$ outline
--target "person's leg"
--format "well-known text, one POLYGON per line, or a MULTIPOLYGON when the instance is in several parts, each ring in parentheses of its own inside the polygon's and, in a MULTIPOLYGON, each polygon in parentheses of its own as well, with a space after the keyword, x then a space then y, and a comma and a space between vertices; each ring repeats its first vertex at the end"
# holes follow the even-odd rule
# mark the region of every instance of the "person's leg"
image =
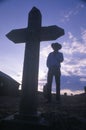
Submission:
POLYGON ((52 71, 53 70, 49 69, 47 77, 47 97, 48 101, 51 101, 51 92, 52 84, 53 76, 52 71))
POLYGON ((59 101, 60 99, 60 71, 61 70, 57 71, 55 75, 56 87, 56 100, 59 101))

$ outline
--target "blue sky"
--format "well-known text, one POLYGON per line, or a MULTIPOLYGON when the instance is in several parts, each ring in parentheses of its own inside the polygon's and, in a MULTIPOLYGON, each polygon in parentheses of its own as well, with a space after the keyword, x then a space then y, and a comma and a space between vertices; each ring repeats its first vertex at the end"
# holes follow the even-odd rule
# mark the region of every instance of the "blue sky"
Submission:
MULTIPOLYGON (((83 91, 84 86, 86 86, 86 5, 85 0, 55 0, 4 0, 0 0, 0 52, 0 71, 2 71, 9 75, 21 83, 23 66, 24 54, 25 43, 14 44, 13 42, 8 39, 5 35, 13 29, 18 29, 27 27, 28 21, 28 14, 34 5, 35 6, 41 11, 42 17, 42 26, 47 26, 56 25, 64 29, 65 31, 65 35, 59 38, 54 41, 41 42, 40 45, 40 54, 39 73, 39 90, 42 90, 43 85, 46 83, 47 70, 46 63, 46 59, 48 55, 52 50, 50 46, 52 42, 59 42, 62 46, 61 52, 64 54, 64 62, 62 63, 61 70, 62 74, 61 79, 61 93, 67 92, 68 94, 72 93, 74 94, 79 93, 83 91)), ((53 82, 53 90, 55 90, 55 82, 53 82)))

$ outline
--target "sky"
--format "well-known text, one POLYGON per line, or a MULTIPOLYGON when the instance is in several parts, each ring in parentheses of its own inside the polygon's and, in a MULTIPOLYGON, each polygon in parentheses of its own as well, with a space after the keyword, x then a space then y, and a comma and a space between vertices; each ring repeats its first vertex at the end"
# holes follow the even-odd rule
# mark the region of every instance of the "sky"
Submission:
MULTIPOLYGON (((6 34, 10 32, 11 30, 15 29, 19 29, 26 28, 28 24, 28 15, 30 11, 34 6, 39 9, 42 15, 42 26, 49 26, 56 25, 64 29, 65 33, 65 35, 58 38, 58 39, 50 41, 40 42, 40 54, 39 71, 38 90, 42 92, 43 86, 47 81, 47 73, 48 69, 46 66, 46 61, 48 54, 52 51, 51 44, 53 42, 58 42, 62 45, 62 49, 60 51, 63 53, 64 57, 64 61, 61 65, 61 94, 64 94, 65 92, 69 94, 78 94, 83 92, 84 90, 84 86, 86 86, 86 0, 0 0, 0 52, 0 71, 1 71, 9 75, 20 83, 22 83, 22 73, 23 69, 24 55, 25 43, 21 43, 17 44, 14 43, 6 37, 6 34)), ((55 92, 55 81, 53 78, 52 91, 55 92)))

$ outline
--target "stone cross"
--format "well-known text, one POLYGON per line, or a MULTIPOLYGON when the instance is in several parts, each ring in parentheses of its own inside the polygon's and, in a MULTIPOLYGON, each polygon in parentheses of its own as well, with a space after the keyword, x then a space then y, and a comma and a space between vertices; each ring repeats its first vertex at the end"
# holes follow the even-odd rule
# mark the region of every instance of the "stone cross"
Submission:
POLYGON ((45 27, 41 27, 41 21, 42 17, 40 11, 35 7, 33 7, 29 14, 28 27, 26 28, 13 30, 6 35, 9 39, 16 43, 21 43, 25 42, 25 51, 24 64, 23 69, 22 86, 22 95, 20 105, 19 114, 22 115, 26 116, 33 115, 37 113, 37 96, 38 78, 39 60, 39 59, 40 41, 44 41, 55 40, 59 37, 63 35, 64 35, 64 30, 61 28, 56 26, 56 25, 45 27))

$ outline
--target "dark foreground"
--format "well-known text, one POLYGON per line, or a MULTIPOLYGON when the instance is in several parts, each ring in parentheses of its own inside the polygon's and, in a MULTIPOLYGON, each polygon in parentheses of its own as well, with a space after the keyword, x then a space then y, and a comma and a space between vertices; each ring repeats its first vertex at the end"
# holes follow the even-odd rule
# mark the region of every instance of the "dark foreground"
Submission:
MULTIPOLYGON (((43 95, 44 94, 39 92, 38 95, 38 111, 41 112, 41 116, 51 124, 53 130, 59 129, 66 130, 86 130, 86 94, 79 95, 73 96, 61 96, 61 101, 60 103, 56 102, 54 93, 52 96, 52 102, 50 103, 46 103, 43 95)), ((6 117, 15 113, 18 112, 20 99, 20 96, 14 97, 4 96, 0 96, 0 121, 6 117)))

